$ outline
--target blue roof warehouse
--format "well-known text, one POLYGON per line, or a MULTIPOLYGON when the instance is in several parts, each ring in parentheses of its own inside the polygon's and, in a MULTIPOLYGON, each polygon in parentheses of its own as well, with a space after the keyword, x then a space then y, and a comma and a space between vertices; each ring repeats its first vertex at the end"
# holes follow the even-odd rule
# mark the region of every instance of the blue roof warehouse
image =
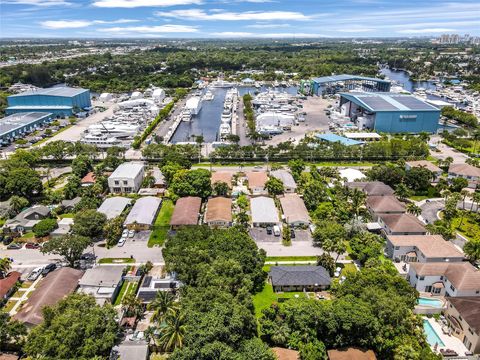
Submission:
POLYGON ((8 105, 6 111, 6 115, 25 112, 48 112, 53 114, 58 117, 65 117, 81 111, 86 108, 91 107, 90 92, 88 89, 65 87, 50 88, 35 90, 13 95, 7 97, 8 105))
POLYGON ((22 138, 26 133, 30 133, 46 123, 52 120, 53 116, 51 113, 39 112, 28 112, 24 113, 13 114, 0 120, 0 143, 6 144, 18 138, 22 138))
POLYGON ((374 129, 375 131, 389 133, 418 133, 423 132, 436 133, 439 123, 440 113, 439 109, 411 95, 392 93, 368 93, 350 92, 350 93, 340 93, 340 111, 351 119, 361 129, 374 129))

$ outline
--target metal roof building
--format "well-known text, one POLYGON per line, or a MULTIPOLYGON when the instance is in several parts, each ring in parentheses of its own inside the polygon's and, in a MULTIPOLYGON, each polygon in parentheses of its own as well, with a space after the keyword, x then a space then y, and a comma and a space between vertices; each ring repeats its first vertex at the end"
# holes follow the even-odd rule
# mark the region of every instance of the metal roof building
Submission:
POLYGON ((274 200, 271 198, 263 196, 250 198, 251 215, 253 226, 275 225, 279 223, 279 217, 278 210, 276 209, 274 200))
POLYGON ((112 219, 120 215, 124 210, 131 202, 132 200, 128 198, 119 196, 116 196, 105 199, 97 211, 106 215, 107 219, 112 219))
POLYGON ((25 134, 29 133, 46 123, 52 120, 53 114, 48 112, 25 112, 27 113, 12 114, 0 120, 0 143, 8 143, 18 138, 23 138, 25 134))
POLYGON ((364 143, 363 142, 351 139, 335 134, 331 133, 326 133, 328 134, 316 134, 316 137, 320 140, 330 142, 338 142, 346 146, 360 145, 364 143))
POLYGON ((91 107, 90 91, 88 89, 65 87, 54 87, 29 91, 7 97, 8 105, 5 113, 10 114, 24 112, 41 111, 50 112, 57 116, 63 117, 72 115, 74 112, 91 107))
POLYGON ((335 93, 344 90, 351 90, 360 88, 364 91, 373 92, 386 92, 390 91, 391 82, 383 79, 347 74, 341 74, 339 75, 326 76, 315 78, 301 84, 301 90, 304 94, 311 95, 321 95, 329 93, 335 93))
POLYGON ((127 217, 124 224, 127 228, 131 228, 139 230, 143 229, 147 229, 151 227, 155 220, 155 218, 161 203, 161 199, 156 197, 148 196, 146 197, 138 198, 127 217))
POLYGON ((439 109, 413 96, 405 94, 389 93, 374 93, 350 92, 350 93, 340 93, 340 108, 342 113, 348 116, 358 125, 360 129, 373 129, 376 131, 390 133, 414 133, 425 132, 434 133, 437 131, 440 114, 439 109))

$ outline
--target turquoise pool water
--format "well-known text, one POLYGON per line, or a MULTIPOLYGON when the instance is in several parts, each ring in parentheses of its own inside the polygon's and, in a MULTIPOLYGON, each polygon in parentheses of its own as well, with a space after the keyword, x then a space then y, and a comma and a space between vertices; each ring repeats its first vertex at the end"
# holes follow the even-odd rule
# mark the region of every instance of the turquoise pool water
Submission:
POLYGON ((426 335, 427 341, 432 347, 436 344, 441 347, 444 347, 445 345, 441 339, 427 320, 424 320, 423 323, 424 331, 426 335))
POLYGON ((420 297, 418 300, 418 304, 420 305, 433 307, 436 308, 441 308, 443 307, 443 303, 441 300, 432 298, 426 298, 420 297))

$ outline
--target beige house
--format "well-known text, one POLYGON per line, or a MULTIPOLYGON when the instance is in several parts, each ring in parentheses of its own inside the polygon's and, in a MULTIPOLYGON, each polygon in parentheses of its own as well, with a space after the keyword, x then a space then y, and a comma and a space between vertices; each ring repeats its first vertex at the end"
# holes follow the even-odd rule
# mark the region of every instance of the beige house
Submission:
POLYGON ((170 222, 170 226, 174 229, 183 226, 190 226, 197 225, 200 214, 201 206, 202 201, 200 197, 185 197, 177 200, 170 222))
POLYGON ((212 173, 211 177, 211 181, 212 187, 215 183, 219 182, 223 182, 227 184, 230 190, 232 187, 232 181, 233 173, 228 171, 216 171, 212 173))
POLYGON ((427 231, 423 224, 414 216, 410 214, 383 214, 378 217, 378 222, 382 228, 386 235, 426 235, 427 231))
POLYGON ((427 169, 434 173, 435 177, 433 180, 435 183, 439 179, 443 172, 442 169, 430 162, 426 160, 420 160, 418 161, 410 161, 405 163, 405 169, 408 170, 418 167, 422 167, 427 169))
POLYGON ((279 198, 281 206, 283 213, 284 220, 288 225, 299 226, 307 226, 311 223, 311 219, 309 215, 308 211, 302 199, 299 195, 295 193, 287 194, 279 198))
POLYGON ((391 195, 384 196, 368 196, 366 200, 366 206, 375 221, 379 216, 389 214, 402 214, 406 212, 406 208, 404 204, 398 200, 395 196, 391 195))
POLYGON ((451 164, 448 171, 448 179, 460 178, 465 178, 468 182, 468 187, 472 188, 476 188, 480 183, 480 168, 474 166, 466 163, 460 164, 451 164))
POLYGON ((444 311, 445 315, 448 320, 453 331, 453 335, 460 339, 468 350, 476 354, 480 353, 480 297, 453 297, 449 298, 446 298, 447 302, 446 310, 444 311))
POLYGON ((255 195, 259 195, 266 194, 266 192, 265 185, 268 180, 268 177, 266 172, 260 171, 253 171, 251 172, 247 172, 246 175, 248 183, 248 187, 251 193, 255 195))
POLYGON ((204 222, 212 227, 228 227, 232 225, 232 210, 231 212, 232 205, 232 201, 230 198, 220 197, 216 197, 208 200, 206 210, 204 222))

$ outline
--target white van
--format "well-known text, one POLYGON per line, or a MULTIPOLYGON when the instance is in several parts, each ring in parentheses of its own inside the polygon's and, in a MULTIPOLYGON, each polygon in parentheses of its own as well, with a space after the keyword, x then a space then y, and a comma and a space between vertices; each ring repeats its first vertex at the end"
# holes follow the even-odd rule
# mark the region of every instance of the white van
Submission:
POLYGON ((278 225, 274 225, 276 226, 273 226, 273 230, 274 236, 278 236, 277 237, 281 235, 280 227, 278 225))

